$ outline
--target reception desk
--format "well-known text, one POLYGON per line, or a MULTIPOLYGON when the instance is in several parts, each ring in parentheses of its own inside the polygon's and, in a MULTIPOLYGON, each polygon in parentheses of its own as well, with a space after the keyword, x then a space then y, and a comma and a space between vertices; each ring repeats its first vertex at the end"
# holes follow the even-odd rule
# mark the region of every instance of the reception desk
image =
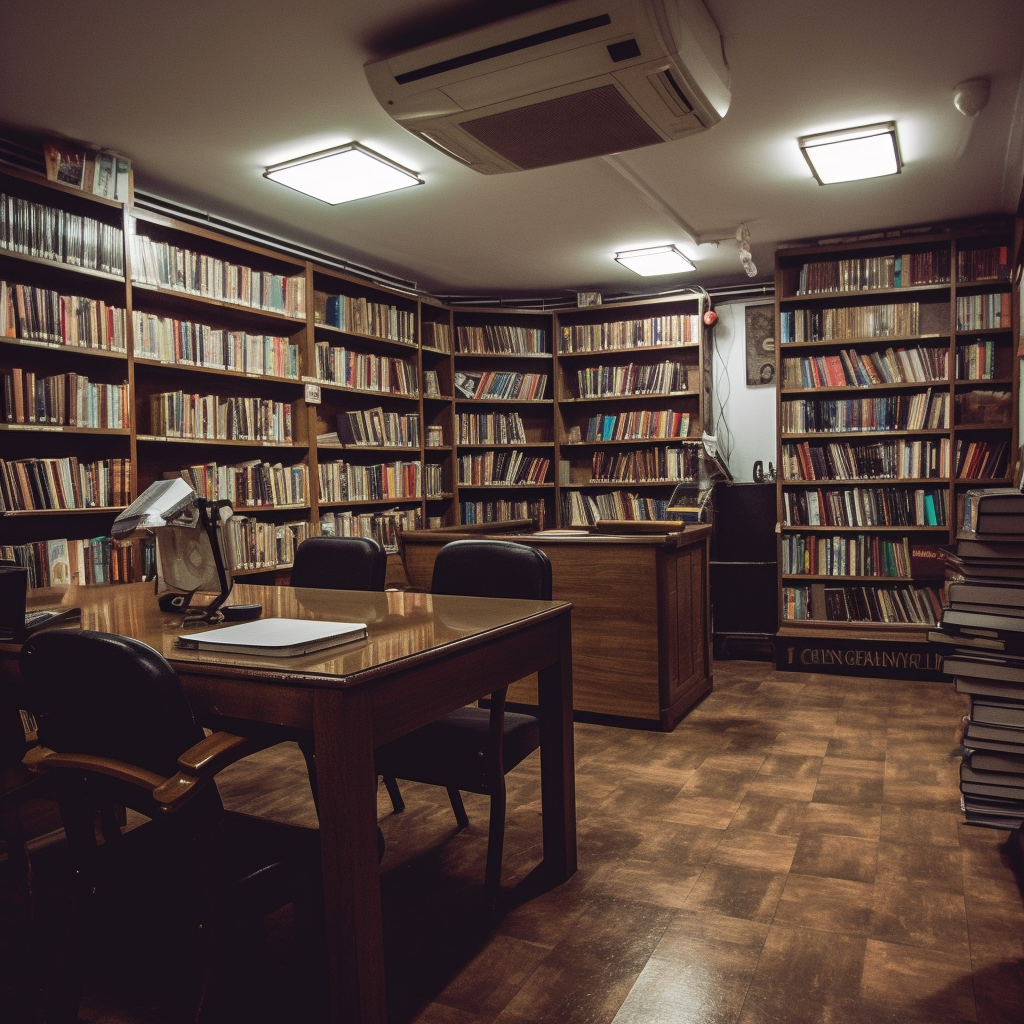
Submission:
MULTIPOLYGON (((553 531, 523 535, 458 528, 403 533, 403 560, 410 587, 429 591, 434 559, 439 548, 452 540, 493 536, 539 547, 552 561, 554 600, 571 601, 575 711, 643 724, 668 731, 712 689, 708 552, 711 527, 691 525, 672 533, 615 534, 611 533, 570 534, 553 531)), ((511 686, 508 700, 523 704, 536 704, 535 681, 525 680, 511 686)))

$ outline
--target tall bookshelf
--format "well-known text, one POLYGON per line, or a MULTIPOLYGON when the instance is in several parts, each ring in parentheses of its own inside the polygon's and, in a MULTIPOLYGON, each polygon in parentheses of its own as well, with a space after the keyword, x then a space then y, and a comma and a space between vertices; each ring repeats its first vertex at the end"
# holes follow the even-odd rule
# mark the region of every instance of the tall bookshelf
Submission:
POLYGON ((963 493, 969 487, 1008 484, 1016 452, 1017 375, 1014 326, 1018 315, 1009 277, 1014 238, 1012 221, 935 231, 899 230, 873 240, 781 248, 776 255, 778 422, 778 484, 780 631, 782 637, 834 637, 919 641, 942 610, 942 572, 936 549, 953 541, 963 493))
POLYGON ((556 417, 558 440, 560 519, 563 526, 587 526, 599 519, 665 519, 672 491, 679 482, 697 482, 699 447, 708 400, 704 393, 706 361, 700 302, 695 299, 602 305, 557 313, 556 417))
POLYGON ((119 511, 156 479, 180 473, 207 498, 228 498, 236 511, 228 527, 229 558, 236 575, 276 579, 303 538, 320 533, 372 535, 396 552, 400 529, 529 518, 539 527, 568 526, 598 518, 648 518, 661 513, 677 481, 689 478, 708 403, 708 368, 697 300, 642 301, 552 312, 503 308, 449 307, 437 300, 389 288, 297 256, 138 207, 105 199, 14 168, 2 168, 0 242, 0 370, 6 384, 0 416, 0 554, 30 565, 33 586, 65 581, 120 583, 152 573, 152 542, 110 543, 110 526, 119 511), (579 390, 583 378, 630 378, 597 394, 579 390), (588 437, 589 422, 623 424, 607 437, 588 437), (611 339, 591 348, 568 341, 581 331, 611 339))

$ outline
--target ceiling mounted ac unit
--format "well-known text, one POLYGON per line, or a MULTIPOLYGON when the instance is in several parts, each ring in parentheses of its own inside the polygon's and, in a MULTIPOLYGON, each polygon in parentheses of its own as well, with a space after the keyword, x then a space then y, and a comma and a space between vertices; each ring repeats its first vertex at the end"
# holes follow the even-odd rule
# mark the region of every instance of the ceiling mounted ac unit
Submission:
POLYGON ((718 31, 700 0, 566 0, 365 65, 366 76, 379 102, 398 123, 433 146, 483 174, 549 166, 678 139, 713 126, 725 115, 730 101, 729 76, 718 31))

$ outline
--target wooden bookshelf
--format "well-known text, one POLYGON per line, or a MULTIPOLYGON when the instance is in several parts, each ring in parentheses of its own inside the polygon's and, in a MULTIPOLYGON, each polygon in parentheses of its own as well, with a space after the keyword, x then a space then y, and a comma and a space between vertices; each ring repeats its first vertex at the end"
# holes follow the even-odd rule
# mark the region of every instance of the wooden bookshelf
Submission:
POLYGON ((780 635, 785 638, 921 641, 941 606, 942 580, 934 571, 934 549, 954 540, 963 490, 1004 483, 1016 453, 1017 396, 1015 327, 1019 313, 1009 280, 1014 224, 1005 222, 942 229, 889 231, 884 239, 843 244, 786 246, 776 252, 778 423, 778 482, 780 635))

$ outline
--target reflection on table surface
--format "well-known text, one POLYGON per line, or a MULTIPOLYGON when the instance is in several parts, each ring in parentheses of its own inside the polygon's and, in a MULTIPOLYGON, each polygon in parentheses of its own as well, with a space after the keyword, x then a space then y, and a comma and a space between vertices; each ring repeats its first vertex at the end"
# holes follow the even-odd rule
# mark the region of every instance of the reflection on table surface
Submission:
POLYGON ((543 618, 564 606, 564 602, 458 597, 409 592, 374 592, 309 589, 249 584, 236 584, 228 603, 261 603, 264 618, 274 617, 367 623, 368 638, 307 655, 286 658, 186 651, 174 647, 179 636, 213 628, 205 625, 183 629, 180 615, 160 611, 151 583, 40 589, 30 592, 29 607, 78 606, 82 609, 81 628, 133 636, 151 645, 173 663, 248 667, 283 671, 304 676, 346 677, 533 618, 543 618))

